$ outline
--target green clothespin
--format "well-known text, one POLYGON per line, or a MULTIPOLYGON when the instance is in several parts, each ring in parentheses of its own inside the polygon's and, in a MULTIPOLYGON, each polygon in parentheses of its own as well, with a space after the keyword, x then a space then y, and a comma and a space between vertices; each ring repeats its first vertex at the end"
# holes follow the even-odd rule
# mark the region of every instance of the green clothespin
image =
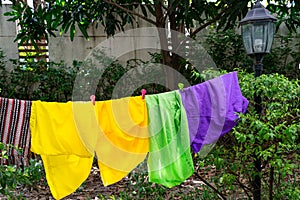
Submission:
POLYGON ((181 92, 182 91, 183 93, 184 85, 183 83, 178 83, 178 86, 181 92))

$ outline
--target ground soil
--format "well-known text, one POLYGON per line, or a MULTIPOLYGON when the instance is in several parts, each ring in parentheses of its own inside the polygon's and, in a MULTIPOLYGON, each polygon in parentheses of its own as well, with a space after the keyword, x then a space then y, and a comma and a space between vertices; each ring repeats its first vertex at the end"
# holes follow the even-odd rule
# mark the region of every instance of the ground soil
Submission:
MULTIPOLYGON (((99 174, 99 170, 94 166, 88 178, 81 187, 76 191, 62 200, 79 200, 92 199, 96 200, 103 199, 115 199, 112 197, 119 197, 120 192, 127 193, 129 192, 128 196, 132 197, 132 199, 144 199, 146 198, 136 195, 136 191, 133 189, 129 189, 130 185, 134 184, 133 182, 133 178, 127 177, 115 184, 105 187, 103 185, 99 174)), ((22 199, 43 200, 53 200, 50 190, 45 179, 39 183, 41 184, 35 186, 31 188, 25 187, 18 187, 14 192, 14 196, 18 196, 22 199)), ((194 192, 197 187, 199 192, 202 188, 203 182, 196 180, 193 176, 179 186, 169 189, 168 190, 168 194, 163 199, 182 199, 182 192, 187 193, 194 192)), ((2 196, 0 194, 0 199, 9 199, 8 197, 2 196)), ((155 199, 155 196, 153 196, 146 199, 155 199)), ((135 187, 139 189, 139 186, 135 187)))

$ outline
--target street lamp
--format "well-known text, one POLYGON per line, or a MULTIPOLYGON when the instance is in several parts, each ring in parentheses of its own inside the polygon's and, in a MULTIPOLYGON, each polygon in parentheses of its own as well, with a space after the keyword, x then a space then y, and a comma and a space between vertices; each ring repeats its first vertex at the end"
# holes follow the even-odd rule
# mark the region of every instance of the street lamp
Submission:
POLYGON ((255 77, 260 76, 262 72, 262 64, 261 64, 264 54, 269 53, 273 42, 275 30, 275 24, 277 20, 274 16, 272 16, 268 10, 261 4, 259 0, 255 4, 252 9, 248 11, 246 17, 241 20, 240 23, 242 31, 242 37, 245 49, 248 55, 254 56, 255 62, 256 63, 255 68, 255 77))
MULTIPOLYGON (((240 21, 242 37, 245 49, 248 55, 254 57, 255 65, 254 72, 255 70, 255 78, 262 74, 263 67, 262 62, 264 54, 269 53, 273 42, 275 30, 275 24, 277 20, 274 16, 272 16, 268 10, 261 4, 259 0, 255 4, 252 9, 248 11, 246 17, 240 21)), ((253 194, 254 200, 261 200, 261 170, 262 172, 261 163, 261 158, 258 156, 254 156, 255 158, 254 164, 257 172, 254 177, 253 188, 254 186, 253 194)), ((261 101, 261 96, 255 92, 254 101, 255 99, 255 109, 257 114, 261 115, 262 111, 261 101)))

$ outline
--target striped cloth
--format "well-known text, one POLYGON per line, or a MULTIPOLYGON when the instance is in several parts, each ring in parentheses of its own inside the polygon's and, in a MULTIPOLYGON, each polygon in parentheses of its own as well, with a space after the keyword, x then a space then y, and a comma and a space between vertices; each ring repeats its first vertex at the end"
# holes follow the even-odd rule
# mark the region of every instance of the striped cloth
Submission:
POLYGON ((30 146, 30 135, 29 124, 31 109, 31 101, 4 98, 0 97, 0 143, 12 145, 22 149, 21 153, 14 148, 9 148, 7 153, 9 157, 6 159, 1 159, 1 164, 11 164, 21 166, 28 166, 28 158, 30 146))

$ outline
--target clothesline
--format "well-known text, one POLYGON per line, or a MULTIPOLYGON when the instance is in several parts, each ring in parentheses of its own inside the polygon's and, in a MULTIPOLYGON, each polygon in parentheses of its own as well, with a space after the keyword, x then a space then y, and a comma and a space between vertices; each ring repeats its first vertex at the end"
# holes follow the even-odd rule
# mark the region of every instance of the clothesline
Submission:
MULTIPOLYGON (((196 153, 200 151, 203 146, 217 141, 219 137, 230 131, 237 123, 238 117, 237 113, 245 113, 248 106, 248 100, 242 95, 239 86, 236 72, 232 72, 197 85, 180 90, 157 94, 147 95, 143 98, 139 97, 129 97, 120 99, 103 101, 96 101, 94 105, 89 102, 69 102, 65 103, 15 100, 0 97, 1 141, 5 143, 21 144, 20 136, 24 135, 32 140, 30 146, 28 142, 22 147, 42 156, 47 181, 54 198, 60 199, 74 192, 85 180, 89 174, 95 153, 97 155, 101 178, 105 186, 118 182, 123 178, 148 156, 148 165, 149 181, 161 184, 168 187, 176 186, 192 175, 194 171, 190 148, 196 153), (28 105, 27 110, 21 109, 14 109, 16 101, 28 105), (24 123, 29 124, 22 129, 14 128, 7 128, 12 126, 19 127, 24 123), (10 137, 16 139, 6 139, 10 137)), ((15 152, 10 152, 13 157, 15 152)))

